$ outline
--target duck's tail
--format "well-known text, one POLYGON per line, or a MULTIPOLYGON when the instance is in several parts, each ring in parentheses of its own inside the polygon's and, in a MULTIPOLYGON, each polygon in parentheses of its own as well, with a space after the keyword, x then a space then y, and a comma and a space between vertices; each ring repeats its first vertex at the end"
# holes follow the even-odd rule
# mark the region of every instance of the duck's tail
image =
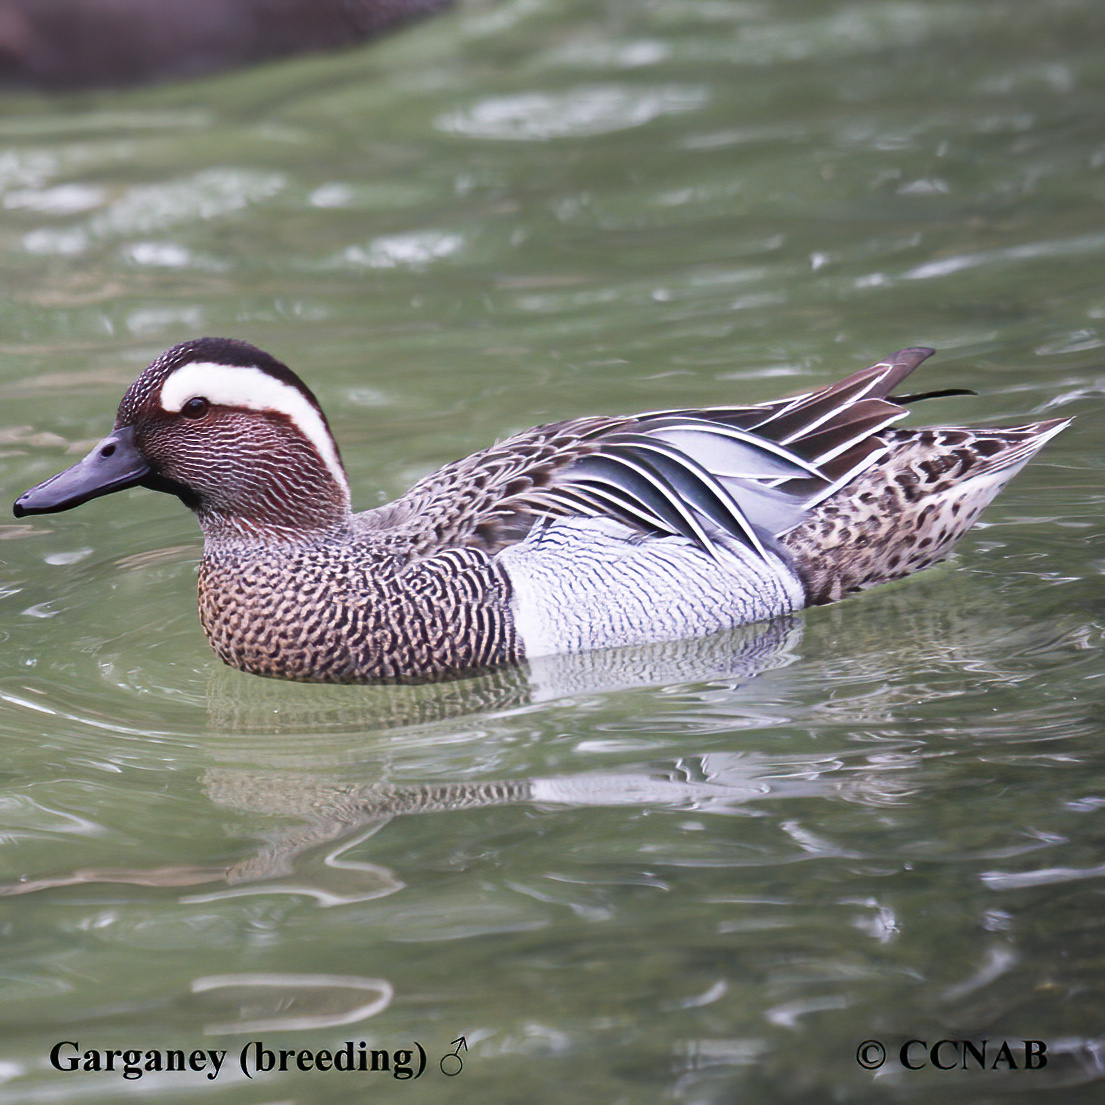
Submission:
POLYGON ((885 457, 812 509, 804 521, 781 538, 806 586, 810 604, 825 604, 874 585, 907 576, 944 558, 990 502, 1045 443, 1068 425, 1071 419, 1056 419, 1005 429, 926 428, 913 430, 885 429, 880 435, 889 450, 885 457))

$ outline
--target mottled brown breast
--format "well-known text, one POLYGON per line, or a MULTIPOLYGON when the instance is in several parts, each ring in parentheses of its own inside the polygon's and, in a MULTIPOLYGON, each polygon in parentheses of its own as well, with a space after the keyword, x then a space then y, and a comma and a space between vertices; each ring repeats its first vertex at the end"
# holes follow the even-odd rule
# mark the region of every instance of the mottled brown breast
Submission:
POLYGON ((483 551, 467 549, 448 550, 421 560, 366 556, 363 548, 327 542, 282 550, 241 548, 207 551, 200 565, 199 600, 201 621, 213 648, 228 665, 256 674, 319 682, 407 681, 457 675, 521 659, 509 611, 509 590, 504 576, 483 551))

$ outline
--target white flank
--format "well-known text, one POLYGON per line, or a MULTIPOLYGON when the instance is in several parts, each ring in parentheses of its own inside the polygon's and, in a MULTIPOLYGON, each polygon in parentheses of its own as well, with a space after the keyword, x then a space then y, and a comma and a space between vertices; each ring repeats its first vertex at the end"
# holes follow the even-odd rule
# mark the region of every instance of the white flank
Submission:
POLYGON ((523 542, 506 547, 496 558, 511 582, 513 626, 528 659, 565 653, 702 636, 800 609, 805 603, 805 592, 796 574, 770 550, 764 558, 735 541, 727 546, 720 557, 714 558, 683 537, 645 538, 618 522, 600 518, 567 518, 533 528, 523 542))
POLYGON ((286 415, 303 436, 312 444, 331 472, 339 487, 348 490, 348 483, 332 437, 318 411, 296 388, 269 375, 257 367, 230 366, 211 362, 193 362, 182 366, 170 375, 162 386, 159 398, 162 409, 178 413, 191 398, 203 397, 213 405, 277 412, 286 415))

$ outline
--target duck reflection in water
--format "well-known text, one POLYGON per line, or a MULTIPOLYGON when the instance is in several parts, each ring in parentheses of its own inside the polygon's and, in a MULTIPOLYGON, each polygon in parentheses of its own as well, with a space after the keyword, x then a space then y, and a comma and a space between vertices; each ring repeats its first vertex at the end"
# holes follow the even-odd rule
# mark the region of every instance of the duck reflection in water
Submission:
MULTIPOLYGON (((253 893, 286 893, 333 905, 391 895, 405 886, 398 872, 356 856, 356 846, 398 818, 516 806, 545 811, 628 807, 719 815, 768 815, 775 802, 812 796, 882 807, 895 804, 919 786, 913 770, 922 758, 911 739, 895 737, 903 703, 924 700, 931 671, 969 662, 978 679, 1004 683, 1017 674, 1020 655, 1034 655, 1054 630, 1048 621, 1019 620, 991 592, 973 587, 969 573, 951 572, 931 583, 941 602, 911 588, 873 593, 864 620, 831 606, 809 621, 794 617, 746 626, 705 638, 563 656, 447 683, 338 688, 246 679, 227 669, 213 667, 207 693, 209 766, 199 780, 207 799, 247 828, 279 819, 260 846, 229 865, 181 865, 147 869, 91 868, 11 883, 0 891, 7 896, 97 883, 198 890, 187 900, 253 893), (537 707, 582 706, 641 692, 642 723, 659 750, 678 742, 680 755, 641 755, 629 740, 608 770, 490 777, 503 751, 493 734, 515 731, 537 707), (794 752, 777 740, 810 712, 832 711, 846 738, 831 748, 794 752), (382 781, 392 766, 429 756, 438 782, 401 784, 382 781), (449 780, 451 754, 482 781, 449 780), (857 742, 851 735, 862 730, 873 736, 857 742)), ((619 728, 627 734, 625 708, 618 708, 619 728)), ((541 744, 524 761, 542 756, 541 744)))
POLYGON ((303 735, 333 724, 349 727, 355 715, 363 726, 392 734, 403 730, 424 740, 441 740, 472 712, 527 710, 538 701, 642 687, 715 681, 733 693, 759 673, 792 663, 802 632, 794 619, 778 619, 705 638, 552 658, 532 672, 525 666, 452 683, 363 688, 357 699, 336 710, 331 688, 276 684, 299 697, 300 706, 274 721, 273 699, 242 700, 243 687, 275 689, 271 682, 243 680, 220 670, 209 692, 211 730, 220 734, 237 733, 241 738, 231 747, 212 745, 212 755, 240 761, 259 733, 295 735, 296 753, 286 754, 279 739, 270 739, 262 754, 269 762, 311 767, 310 772, 211 767, 202 776, 203 791, 218 806, 250 818, 286 817, 295 824, 275 830, 255 853, 227 867, 185 865, 152 869, 94 868, 0 886, 4 896, 99 883, 181 888, 222 883, 201 898, 239 893, 278 892, 308 896, 325 906, 370 899, 398 892, 405 883, 388 868, 345 855, 396 817, 526 804, 543 808, 632 806, 737 813, 751 800, 817 793, 838 784, 820 782, 817 766, 806 769, 757 753, 709 752, 634 764, 610 771, 484 781, 413 785, 347 782, 348 771, 327 770, 324 755, 312 760, 303 735))

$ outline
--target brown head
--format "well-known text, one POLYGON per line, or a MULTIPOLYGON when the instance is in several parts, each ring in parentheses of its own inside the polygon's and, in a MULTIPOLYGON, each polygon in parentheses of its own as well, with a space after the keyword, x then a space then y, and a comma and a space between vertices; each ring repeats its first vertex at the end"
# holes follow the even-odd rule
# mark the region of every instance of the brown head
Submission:
POLYGON ((259 349, 234 339, 202 338, 177 345, 156 359, 131 385, 119 406, 113 431, 80 462, 21 496, 14 505, 15 516, 66 510, 110 492, 138 485, 175 494, 196 513, 208 537, 275 538, 333 531, 348 521, 350 504, 348 483, 336 444, 316 397, 290 369, 259 349))

